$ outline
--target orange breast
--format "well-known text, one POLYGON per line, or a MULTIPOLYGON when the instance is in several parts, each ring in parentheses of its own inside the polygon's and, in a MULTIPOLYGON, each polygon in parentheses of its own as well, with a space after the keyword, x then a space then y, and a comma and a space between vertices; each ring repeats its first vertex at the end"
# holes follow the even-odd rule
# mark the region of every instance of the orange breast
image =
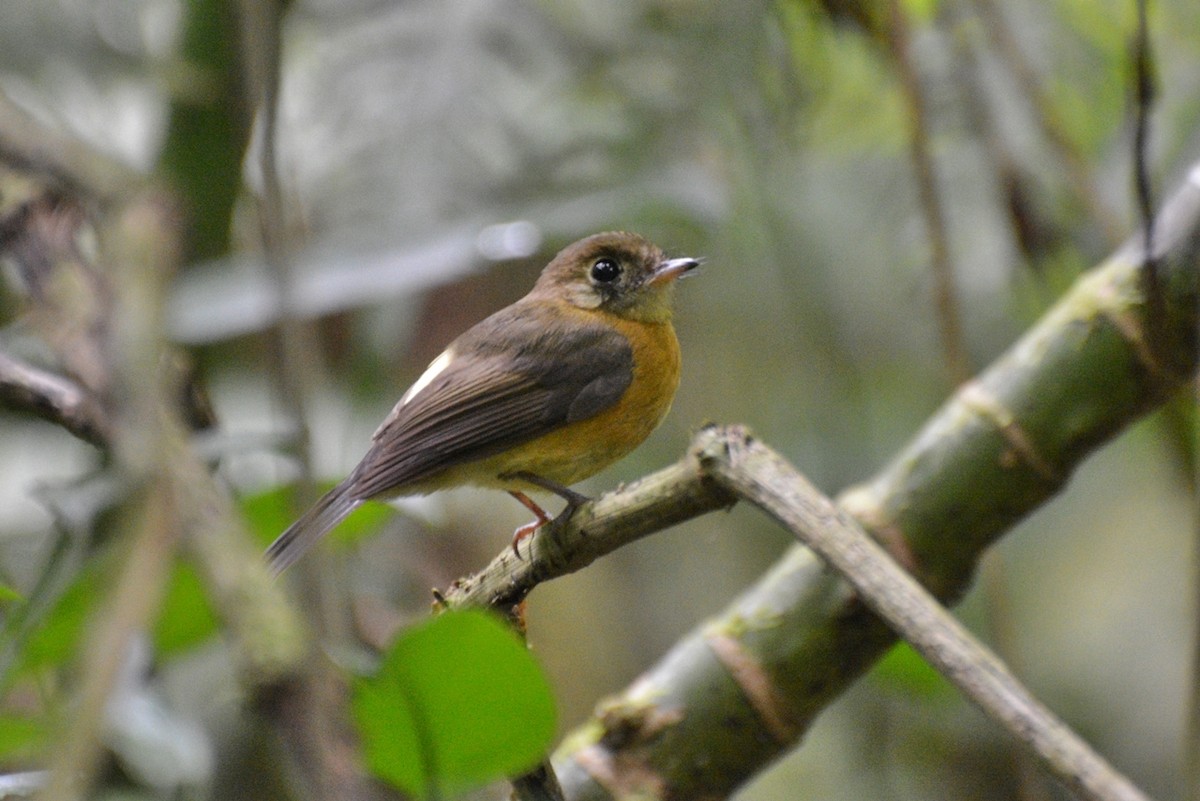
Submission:
POLYGON ((626 455, 643 442, 664 418, 671 404, 680 379, 680 353, 677 338, 670 322, 650 324, 626 320, 617 316, 593 311, 583 313, 593 316, 603 314, 606 322, 625 336, 633 350, 633 379, 619 402, 596 416, 570 424, 508 451, 459 469, 464 483, 515 489, 530 489, 528 484, 500 480, 499 476, 515 472, 529 472, 564 485, 570 485, 594 474, 626 455))

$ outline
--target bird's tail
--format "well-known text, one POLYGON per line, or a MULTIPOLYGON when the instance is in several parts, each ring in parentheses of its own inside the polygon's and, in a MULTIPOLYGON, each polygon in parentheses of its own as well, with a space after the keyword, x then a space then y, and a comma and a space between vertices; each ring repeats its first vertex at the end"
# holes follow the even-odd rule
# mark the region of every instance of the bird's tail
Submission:
POLYGON ((350 483, 349 478, 333 488, 279 536, 266 550, 265 557, 272 574, 277 576, 298 559, 323 536, 331 530, 363 502, 362 498, 354 498, 349 494, 350 483))

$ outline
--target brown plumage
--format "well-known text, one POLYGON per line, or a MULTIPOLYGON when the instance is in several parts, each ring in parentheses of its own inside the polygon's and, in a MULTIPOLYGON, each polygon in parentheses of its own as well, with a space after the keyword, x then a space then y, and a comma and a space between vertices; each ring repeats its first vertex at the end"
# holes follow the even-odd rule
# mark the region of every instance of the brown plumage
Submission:
POLYGON ((576 504, 582 498, 565 487, 590 476, 628 453, 649 435, 667 412, 679 380, 679 348, 671 323, 671 291, 675 279, 699 265, 695 259, 666 259, 656 246, 634 233, 603 233, 583 239, 562 250, 545 269, 528 295, 470 328, 447 347, 399 401, 372 437, 371 447, 352 473, 282 534, 266 552, 273 571, 281 572, 366 499, 422 494, 453 486, 472 485, 506 489, 545 521, 545 514, 523 494, 530 489, 550 489, 576 504))

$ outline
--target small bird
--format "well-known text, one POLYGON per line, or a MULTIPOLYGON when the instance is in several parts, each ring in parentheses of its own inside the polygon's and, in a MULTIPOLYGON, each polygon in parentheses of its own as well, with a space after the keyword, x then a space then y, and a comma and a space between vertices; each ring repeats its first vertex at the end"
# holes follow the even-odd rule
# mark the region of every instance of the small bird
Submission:
POLYGON ((566 247, 549 263, 527 295, 477 324, 455 339, 408 389, 373 435, 370 448, 354 470, 275 540, 265 553, 271 570, 278 575, 364 501, 428 493, 467 484, 506 490, 534 514, 537 520, 516 530, 512 547, 551 518, 525 493, 542 488, 567 500, 566 515, 588 499, 567 486, 593 475, 630 452, 645 440, 667 414, 680 379, 680 350, 671 319, 674 282, 700 265, 696 258, 666 258, 658 247, 635 233, 609 232, 589 236, 566 247))

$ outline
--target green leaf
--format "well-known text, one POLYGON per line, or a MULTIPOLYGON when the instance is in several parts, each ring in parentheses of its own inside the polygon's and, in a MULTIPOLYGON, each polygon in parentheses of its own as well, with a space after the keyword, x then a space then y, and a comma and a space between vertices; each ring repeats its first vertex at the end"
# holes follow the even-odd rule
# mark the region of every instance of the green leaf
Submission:
POLYGON ((16 590, 7 584, 0 583, 0 606, 4 606, 10 604, 22 602, 26 599, 16 590))
POLYGON ((933 22, 938 11, 938 0, 903 0, 903 4, 907 13, 917 21, 924 23, 928 23, 933 22))
POLYGON ((0 715, 0 759, 13 760, 30 757, 47 744, 49 737, 46 724, 42 720, 8 714, 0 715))
POLYGON ((474 610, 447 613, 401 634, 388 650, 377 676, 358 682, 352 708, 362 736, 368 766, 378 776, 419 799, 434 799, 456 794, 497 779, 522 773, 535 765, 545 755, 554 735, 556 712, 548 681, 524 644, 505 624, 486 612, 474 610))
POLYGON ((265 546, 269 544, 289 525, 293 518, 295 488, 290 485, 285 485, 257 494, 243 497, 240 502, 242 512, 256 539, 265 546))
POLYGON ((161 605, 158 619, 153 632, 156 650, 160 655, 167 656, 181 652, 206 640, 216 632, 218 625, 198 574, 192 566, 180 562, 176 562, 161 605))
POLYGON ((77 653, 83 639, 85 625, 91 614, 98 599, 103 597, 104 580, 109 574, 110 560, 101 556, 86 566, 72 581, 57 599, 26 642, 20 657, 18 672, 30 672, 65 663, 77 653))
POLYGON ((891 649, 872 671, 872 678, 887 689, 916 697, 931 699, 954 694, 953 687, 907 643, 901 642, 891 649))

